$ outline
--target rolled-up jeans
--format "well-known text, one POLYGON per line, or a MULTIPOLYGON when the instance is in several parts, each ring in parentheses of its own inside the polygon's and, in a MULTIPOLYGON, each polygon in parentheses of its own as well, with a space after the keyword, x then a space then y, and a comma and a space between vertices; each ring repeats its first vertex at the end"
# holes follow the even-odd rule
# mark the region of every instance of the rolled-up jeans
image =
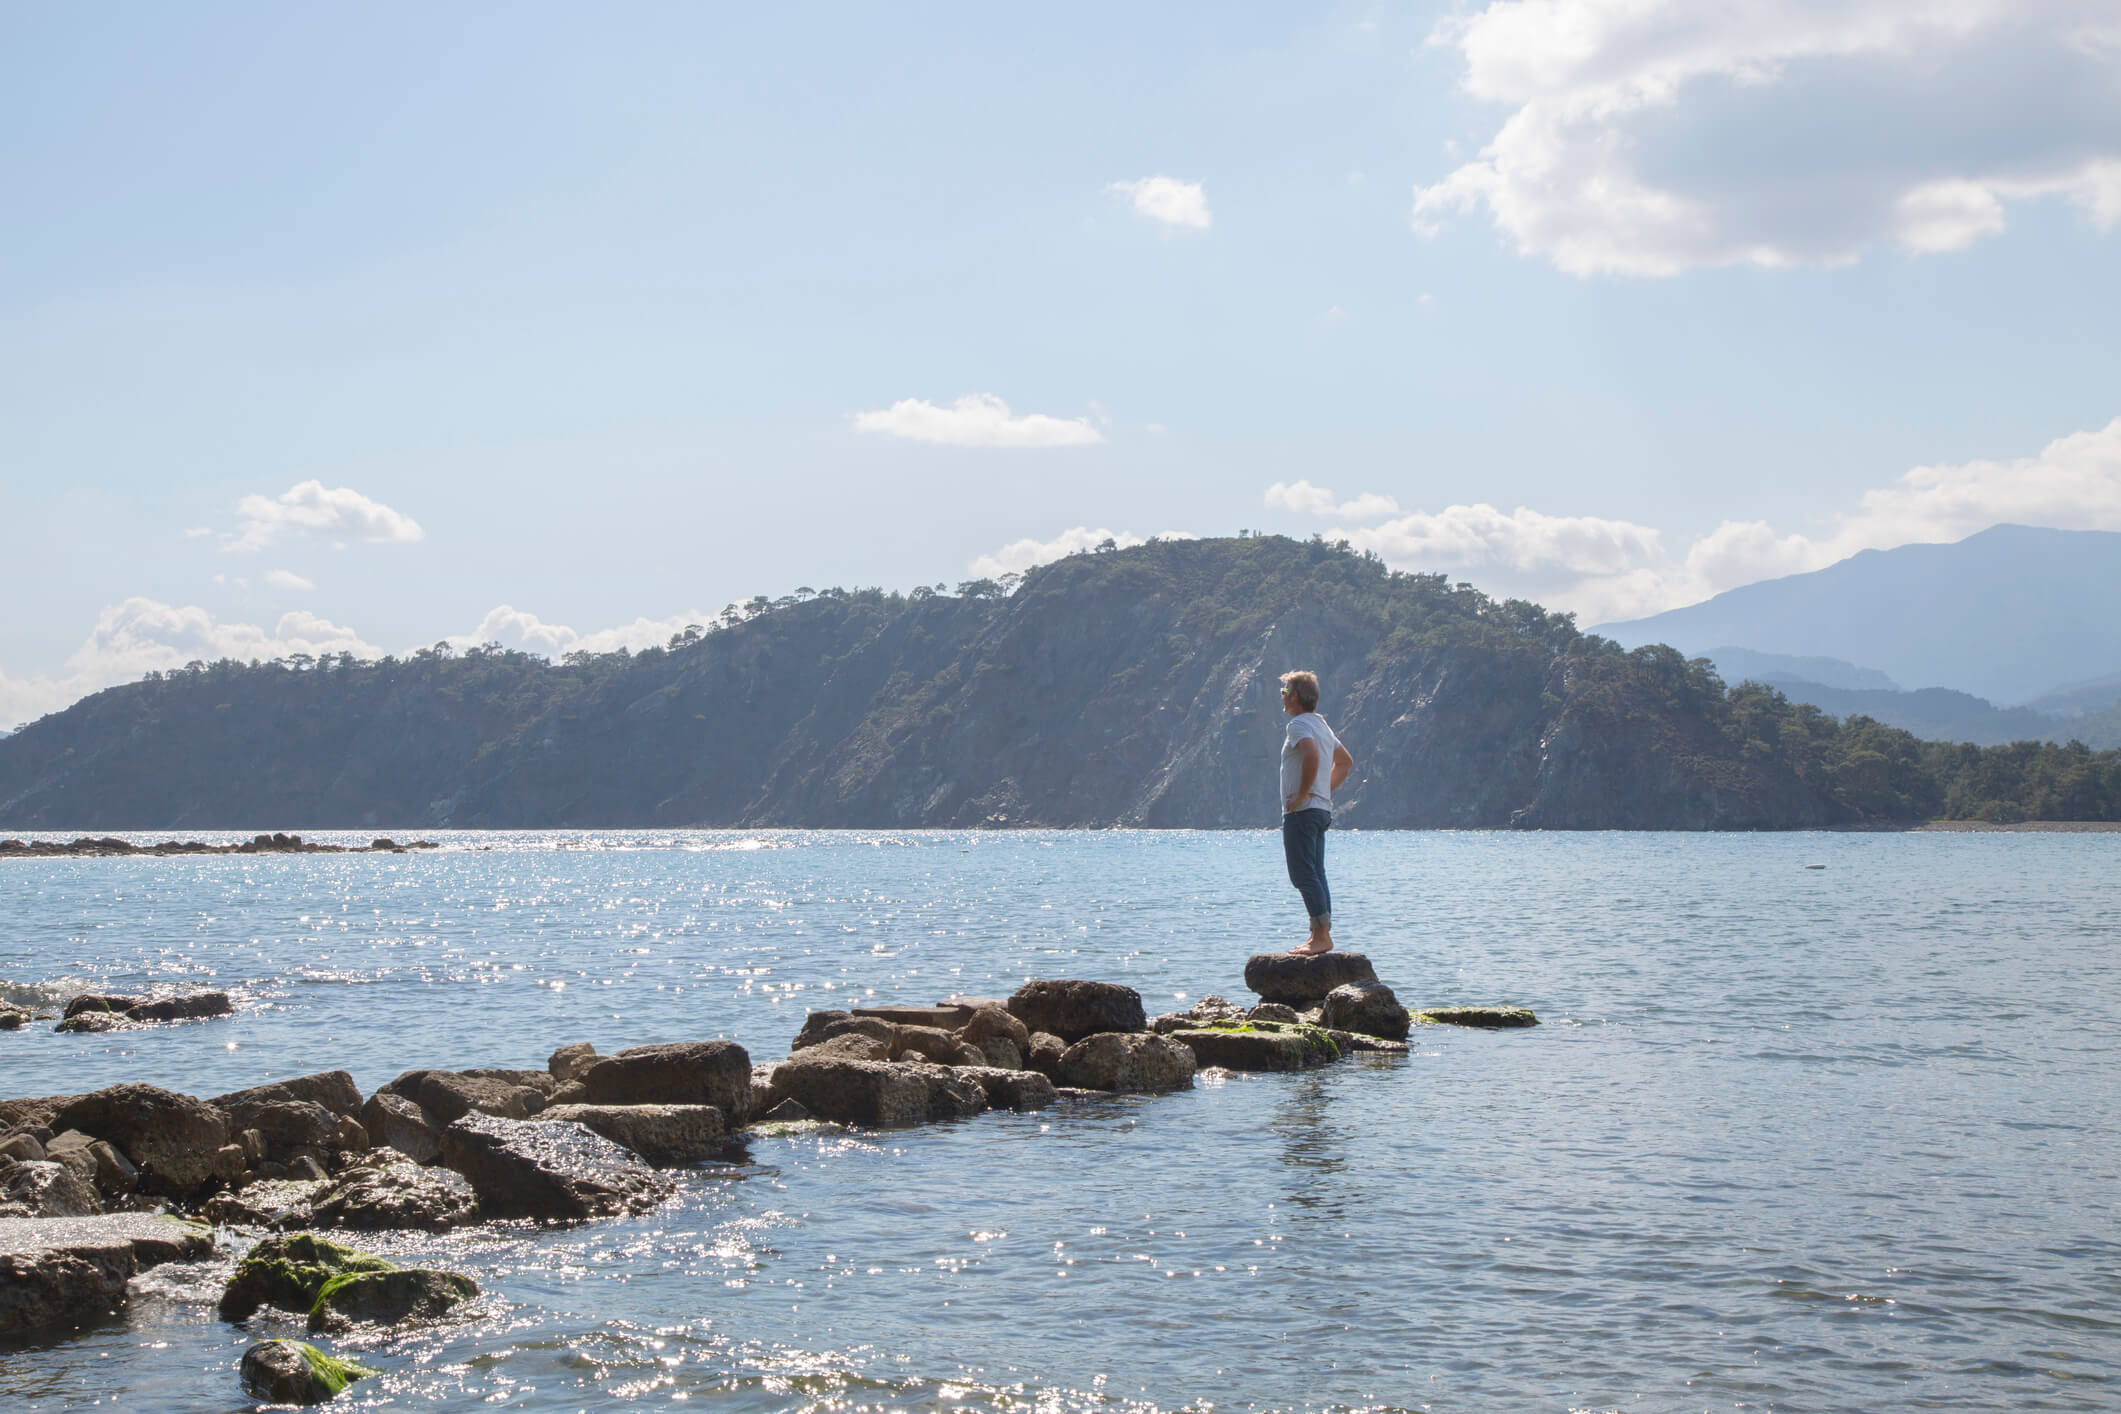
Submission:
POLYGON ((1282 831, 1289 879, 1301 894, 1313 925, 1323 928, 1330 926, 1331 903, 1324 865, 1324 839, 1331 822, 1331 811, 1314 807, 1287 813, 1283 816, 1282 831))

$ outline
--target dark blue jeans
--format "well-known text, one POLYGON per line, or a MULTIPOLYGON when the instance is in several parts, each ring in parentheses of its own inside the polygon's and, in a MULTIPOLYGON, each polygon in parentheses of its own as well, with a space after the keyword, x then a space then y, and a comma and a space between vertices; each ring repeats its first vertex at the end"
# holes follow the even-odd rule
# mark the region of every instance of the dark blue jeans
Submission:
POLYGON ((1331 823, 1331 812, 1315 807, 1284 814, 1282 830, 1289 879, 1300 893, 1313 923, 1323 926, 1330 924, 1331 903, 1324 865, 1325 834, 1331 823))

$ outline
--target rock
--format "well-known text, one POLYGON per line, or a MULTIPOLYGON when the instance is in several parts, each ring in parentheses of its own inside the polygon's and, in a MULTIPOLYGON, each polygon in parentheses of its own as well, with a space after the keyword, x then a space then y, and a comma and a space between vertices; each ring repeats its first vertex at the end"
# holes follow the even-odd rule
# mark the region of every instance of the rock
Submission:
POLYGON ((69 1034, 97 1034, 126 1029, 133 1025, 126 1014, 95 1011, 84 1011, 76 1016, 63 1020, 54 1028, 55 1032, 69 1034))
POLYGON ((257 1179, 239 1189, 223 1191, 210 1197, 200 1211, 207 1220, 219 1226, 288 1230, 312 1226, 311 1201, 328 1186, 325 1182, 282 1179, 257 1179))
POLYGON ((1411 1047, 1406 1042, 1389 1040, 1353 1032, 1329 1028, 1322 1028, 1344 1055, 1360 1052, 1394 1055, 1408 1055, 1411 1047))
POLYGON ((243 1131, 256 1131, 264 1143, 267 1158, 285 1163, 302 1151, 321 1151, 332 1143, 342 1117, 318 1103, 300 1100, 244 1100, 227 1109, 240 1143, 243 1131))
MULTIPOLYGON (((579 1078, 559 1085, 547 1101, 548 1105, 571 1103, 587 1103, 589 1099, 588 1091, 579 1078)), ((597 1061, 606 1058, 597 1056, 597 1061)))
POLYGON ((1196 1067, 1195 1055, 1184 1044, 1146 1032, 1129 1033, 1107 1032, 1093 1035, 1070 1046, 1060 1059, 1059 1082, 1077 1088, 1133 1093, 1153 1093, 1191 1087, 1196 1067))
POLYGON ((494 1080, 538 1091, 540 1095, 549 1097, 560 1082, 548 1070, 490 1067, 468 1069, 457 1073, 469 1077, 494 1080))
POLYGON ((0 1178, 0 1201, 13 1205, 13 1210, 31 1218, 75 1218, 96 1215, 103 1209, 93 1182, 76 1168, 63 1162, 46 1159, 18 1162, 0 1178))
POLYGON ((900 1026, 919 1026, 949 1030, 964 1024, 971 1014, 971 1009, 955 1005, 923 1006, 888 1005, 853 1008, 851 1015, 858 1017, 872 1017, 900 1026))
POLYGON ((251 1102, 298 1101, 321 1105, 337 1115, 357 1116, 363 1108, 362 1095, 351 1074, 344 1070, 333 1070, 266 1084, 212 1098, 211 1103, 232 1111, 241 1105, 251 1102))
POLYGON ((1413 1014, 1423 1023, 1452 1025, 1488 1029, 1509 1029, 1535 1026, 1539 1024, 1536 1015, 1526 1008, 1504 1007, 1447 1007, 1426 1009, 1413 1014))
POLYGON ((1052 1079, 1059 1075, 1060 1062, 1067 1049, 1067 1044, 1059 1037, 1047 1032, 1037 1032, 1032 1035, 1031 1044, 1024 1058, 1027 1067, 1052 1079))
POLYGON ((44 1339, 122 1310, 132 1274, 157 1264, 207 1255, 214 1246, 210 1227, 158 1215, 124 1214, 73 1218, 0 1218, 0 1339, 44 1339))
POLYGON ((1367 957, 1358 953, 1332 951, 1320 954, 1264 953, 1251 956, 1244 969, 1245 986, 1266 1000, 1303 1008, 1319 1003, 1336 987, 1350 983, 1376 980, 1376 975, 1367 957))
POLYGON ((321 1180, 327 1177, 322 1165, 311 1155, 301 1154, 287 1161, 285 1166, 287 1177, 299 1180, 321 1180))
POLYGON ((405 1154, 383 1149, 380 1160, 350 1167, 330 1183, 315 1186, 309 1200, 309 1225, 364 1230, 404 1230, 446 1231, 478 1220, 478 1199, 469 1181, 450 1169, 423 1167, 405 1154))
POLYGON ((817 1057, 886 1061, 894 1059, 892 1044, 862 1033, 846 1032, 802 1049, 792 1054, 817 1057))
POLYGON ((437 1318, 478 1295, 479 1287, 471 1278, 455 1273, 429 1269, 399 1268, 391 1271, 346 1273, 326 1281, 309 1316, 310 1330, 343 1330, 355 1324, 395 1325, 408 1320, 437 1318))
POLYGON ((305 1231, 263 1239, 246 1254, 226 1284, 218 1308, 222 1320, 244 1322, 262 1306, 269 1305, 297 1314, 307 1314, 315 1307, 327 1281, 345 1273, 395 1271, 394 1263, 305 1231))
MULTIPOLYGON (((0 1101, 0 1131, 12 1131, 18 1129, 51 1130, 53 1116, 84 1097, 80 1095, 65 1095, 0 1101)), ((40 1142, 46 1136, 40 1135, 40 1142)))
MULTIPOLYGON (((668 1197, 675 1186, 624 1149, 579 1123, 512 1120, 470 1113, 443 1130, 443 1162, 467 1178, 478 1195, 481 1211, 488 1216, 581 1219, 645 1210, 668 1197)), ((748 1098, 748 1061, 745 1066, 746 1104, 748 1098)))
POLYGON ((404 1153, 419 1163, 432 1163, 441 1157, 441 1125, 418 1103, 398 1094, 380 1091, 361 1109, 360 1121, 371 1142, 404 1153))
POLYGON ((78 1098, 55 1115, 50 1123, 56 1129, 74 1128, 117 1145, 137 1166, 143 1191, 176 1198, 190 1198, 221 1174, 216 1155, 231 1139, 231 1129, 224 1110, 193 1097, 134 1082, 105 1089, 78 1098))
POLYGON ((438 1125, 445 1126, 469 1113, 482 1113, 510 1119, 525 1119, 546 1105, 546 1095, 540 1090, 502 1081, 442 1070, 418 1070, 403 1073, 378 1091, 400 1095, 417 1103, 438 1125))
POLYGON ((1086 980, 1033 980, 1023 985, 1008 999, 1007 1010, 1033 1032, 1046 1031, 1072 1044, 1094 1034, 1142 1032, 1147 1022, 1139 993, 1122 985, 1086 980))
POLYGON ((591 1043, 582 1042, 561 1046, 548 1058, 547 1069, 555 1081, 563 1084, 578 1079, 581 1074, 601 1058, 591 1043))
POLYGON ((948 1066, 906 1061, 903 1066, 916 1072, 927 1088, 927 1119, 935 1121, 965 1118, 982 1113, 989 1105, 987 1091, 963 1071, 948 1066))
POLYGON ((229 1015, 233 1009, 228 993, 217 991, 206 991, 141 1003, 131 1009, 129 1019, 138 1022, 162 1022, 197 1019, 229 1015))
POLYGON ((1339 1048, 1318 1028, 1301 1025, 1258 1023, 1235 1026, 1226 1024, 1173 1032, 1169 1039, 1187 1047, 1201 1067, 1213 1066, 1235 1071, 1292 1071, 1327 1064, 1339 1058, 1339 1048))
POLYGON ((249 1347, 240 1359, 239 1374, 245 1392, 269 1404, 313 1405, 327 1402, 343 1392, 354 1381, 377 1372, 331 1356, 306 1343, 289 1340, 272 1340, 249 1347))
MULTIPOLYGON (((1046 1076, 1035 1071, 984 1067, 964 1067, 955 1072, 962 1078, 970 1080, 982 1087, 988 1108, 1005 1108, 1022 1111, 1043 1109, 1054 1103, 1056 1096, 1055 1086, 1046 1076)), ((1007 1044, 1006 1038, 996 1037, 995 1041, 1007 1044)))
POLYGON ((992 1035, 979 1043, 984 1068, 1012 1071, 1024 1070, 1024 1059, 1018 1046, 1007 1035, 992 1035))
POLYGON ((1274 1002, 1261 1002, 1245 1013, 1245 1021, 1266 1021, 1284 1023, 1297 1023, 1300 1018, 1295 1008, 1286 1004, 1274 1002))
POLYGON ((0 1140, 0 1157, 20 1162, 44 1160, 47 1156, 44 1148, 35 1135, 27 1131, 17 1131, 0 1140))
POLYGON ((34 1017, 30 1011, 9 1005, 0 1005, 0 1030, 10 1030, 19 1029, 28 1024, 34 1017))
POLYGON ((107 1141, 97 1140, 89 1146, 88 1152, 96 1165, 95 1184, 108 1202, 129 1195, 138 1188, 140 1180, 139 1170, 125 1154, 107 1141))
POLYGON ((1320 1024, 1326 1028, 1355 1032, 1390 1040, 1405 1040, 1409 1030, 1408 1011, 1398 1001, 1391 989, 1380 982, 1371 981, 1341 985, 1328 994, 1322 1006, 1320 1024))
POLYGON ((846 1035, 860 1035, 880 1042, 888 1049, 894 1042, 899 1028, 892 1023, 875 1017, 857 1016, 842 1011, 822 1011, 809 1013, 791 1048, 791 1052, 813 1047, 846 1035))
POLYGON ((756 1115, 755 1122, 761 1121, 778 1123, 806 1121, 814 1117, 810 1111, 794 1099, 784 1099, 756 1115))
POLYGON ((712 1105, 721 1111, 729 1125, 742 1125, 750 1114, 750 1060, 743 1047, 733 1042, 716 1040, 645 1046, 627 1049, 590 1067, 581 1078, 589 1102, 599 1104, 712 1105))
POLYGON ((929 1082, 918 1065, 816 1056, 806 1050, 775 1067, 774 1087, 813 1115, 836 1122, 874 1127, 890 1127, 926 1122, 930 1108, 929 1082))
POLYGON ((960 1038, 967 1043, 983 1048, 988 1040, 996 1037, 1008 1039, 1020 1054, 1030 1046, 1030 1028, 1001 1005, 987 1005, 979 1008, 957 1032, 960 1038))
POLYGON ((344 1154, 357 1154, 365 1152, 372 1147, 365 1128, 358 1120, 348 1116, 343 1116, 338 1119, 329 1140, 329 1148, 344 1154))
POLYGON ((656 1164, 688 1164, 710 1157, 723 1145, 724 1119, 718 1108, 706 1105, 570 1105, 548 1109, 540 1118, 582 1123, 598 1134, 656 1164))
POLYGON ((752 1102, 751 1111, 753 1115, 759 1115, 778 1104, 782 1097, 774 1082, 774 1076, 778 1066, 771 1065, 753 1066, 751 1080, 752 1102))
POLYGON ((62 1018, 70 1020, 84 1013, 100 1013, 123 1014, 128 1013, 143 1002, 143 998, 113 994, 84 993, 71 998, 62 1011, 62 1018))
POLYGON ((985 1065, 985 1054, 974 1046, 969 1045, 950 1032, 932 1027, 898 1026, 891 1059, 921 1058, 944 1066, 985 1065))

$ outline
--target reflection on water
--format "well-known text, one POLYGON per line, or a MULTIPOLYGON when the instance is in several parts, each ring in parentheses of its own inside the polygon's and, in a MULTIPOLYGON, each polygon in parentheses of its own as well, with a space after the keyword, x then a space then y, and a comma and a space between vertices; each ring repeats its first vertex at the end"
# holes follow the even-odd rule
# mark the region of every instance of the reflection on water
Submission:
MULTIPOLYGON (((1530 1004, 1548 1023, 1528 1033, 1416 1032, 1414 1053, 1292 1075, 1214 1077, 1178 1096, 1117 1098, 880 1135, 806 1125, 754 1135, 653 1214, 579 1227, 377 1237, 377 1251, 474 1275, 485 1293, 463 1321, 339 1341, 385 1373, 354 1388, 355 1405, 560 1410, 672 1402, 738 1410, 1489 1409, 2102 1409, 2114 1406, 2121 1257, 2111 1220, 2121 1149, 2112 1062, 2121 1016, 2112 836, 1375 836, 1336 837, 1336 919, 1407 1001, 1530 1004)), ((1007 992, 1028 976, 1097 976, 1136 985, 1154 1012, 1238 984, 1243 957, 1286 933, 1293 909, 1271 834, 815 834, 770 832, 454 835, 433 855, 0 861, 0 995, 50 1005, 77 991, 225 987, 240 999, 233 1019, 104 1035, 0 1034, 0 1090, 47 1094, 142 1078, 204 1094, 341 1064, 367 1089, 414 1065, 539 1065, 554 1047, 732 1035, 761 1059, 783 1054, 807 1008, 1007 992)), ((0 1353, 0 1408, 235 1409, 234 1359, 255 1335, 212 1315, 234 1248, 213 1264, 151 1273, 126 1318, 50 1348, 0 1353)))

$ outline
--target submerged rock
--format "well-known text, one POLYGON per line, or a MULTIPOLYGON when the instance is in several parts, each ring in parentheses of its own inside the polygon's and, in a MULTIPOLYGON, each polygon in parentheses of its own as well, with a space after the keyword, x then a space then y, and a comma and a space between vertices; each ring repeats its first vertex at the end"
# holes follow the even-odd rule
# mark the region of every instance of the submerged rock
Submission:
POLYGON ((338 1331, 356 1324, 395 1325, 408 1320, 438 1318, 479 1294, 477 1282, 460 1274, 430 1269, 398 1268, 394 1270, 350 1272, 327 1279, 308 1318, 311 1330, 338 1331))
POLYGON ((272 1340, 249 1347, 240 1359, 239 1374, 244 1390, 256 1399, 275 1404, 314 1405, 328 1401, 344 1391, 355 1380, 377 1373, 373 1370, 329 1355, 306 1343, 289 1340, 272 1340))
POLYGON ((751 1062, 743 1047, 733 1042, 716 1040, 664 1044, 630 1048, 589 1067, 580 1078, 588 1102, 598 1104, 711 1105, 721 1111, 729 1125, 741 1125, 749 1118, 751 1062))
POLYGON ((471 1113, 451 1124, 442 1135, 443 1162, 470 1181, 485 1216, 576 1220, 641 1211, 667 1198, 675 1186, 625 1149, 578 1123, 561 1121, 519 1121, 471 1113))
POLYGON ((1333 951, 1312 955, 1285 952, 1256 954, 1248 960, 1244 973, 1245 986, 1265 1000, 1301 1008, 1317 1005, 1335 988, 1350 983, 1376 981, 1376 975, 1367 957, 1359 953, 1333 951))
POLYGON ((1320 1028, 1271 1022, 1217 1025, 1173 1032, 1169 1039, 1186 1046, 1201 1067, 1213 1066, 1236 1071, 1292 1071, 1328 1064, 1340 1058, 1339 1047, 1320 1028))
POLYGON ((62 1010, 62 1018, 70 1020, 83 1013, 103 1013, 123 1015, 130 1012, 145 999, 137 997, 117 994, 83 993, 70 999, 62 1010))
POLYGON ((1072 1044, 1094 1034, 1143 1031, 1147 1023, 1139 993, 1122 985, 1086 980, 1033 980, 1023 985, 1009 998, 1005 1008, 1032 1032, 1046 1031, 1072 1044))
POLYGON ((220 1108, 197 1098, 136 1083, 111 1087, 78 1098, 58 1112, 50 1122, 54 1129, 75 1129, 117 1145, 139 1169, 140 1186, 147 1192, 178 1198, 192 1198, 218 1176, 219 1153, 232 1137, 227 1115, 220 1108))
POLYGON ((219 991, 203 991, 180 996, 142 1002, 132 1008, 129 1014, 131 1020, 143 1022, 160 1022, 198 1019, 230 1015, 233 1009, 229 994, 219 991))
POLYGON ((1536 1014, 1525 1008, 1503 1006, 1491 1007, 1461 1006, 1432 1008, 1413 1013, 1414 1017, 1423 1023, 1452 1025, 1486 1029, 1512 1029, 1539 1025, 1536 1014))
POLYGON ((74 1218, 0 1218, 0 1339, 48 1338, 113 1314, 125 1306, 129 1280, 136 1272, 162 1263, 206 1256, 215 1242, 210 1227, 158 1215, 125 1214, 74 1218))
POLYGON ((87 1011, 60 1021, 54 1029, 57 1033, 72 1034, 98 1034, 113 1031, 128 1029, 134 1025, 127 1014, 101 1011, 87 1011))
POLYGON ((569 1105, 552 1107, 540 1115, 543 1120, 578 1122, 654 1164, 687 1164, 711 1157, 722 1145, 725 1130, 723 1116, 716 1107, 705 1105, 569 1105))
POLYGON ((326 1283, 334 1277, 353 1272, 385 1272, 397 1269, 393 1263, 307 1232, 263 1239, 243 1258, 225 1287, 217 1309, 224 1320, 244 1322, 262 1306, 271 1305, 296 1314, 308 1314, 314 1309, 326 1283))
POLYGON ((33 1013, 28 1010, 10 1005, 0 1005, 0 1031, 18 1029, 28 1024, 33 1019, 33 1013))
POLYGON ((1070 1046, 1060 1060, 1058 1082, 1069 1087, 1113 1092, 1154 1093, 1191 1087, 1197 1066, 1193 1051, 1171 1039, 1146 1032, 1125 1033, 1109 1032, 1092 1035, 1070 1046))
POLYGON ((1347 983, 1327 994, 1322 1007, 1319 1023, 1326 1028, 1349 1031, 1396 1041, 1405 1040, 1411 1026, 1407 1009, 1399 1003, 1391 989, 1379 981, 1347 983))

